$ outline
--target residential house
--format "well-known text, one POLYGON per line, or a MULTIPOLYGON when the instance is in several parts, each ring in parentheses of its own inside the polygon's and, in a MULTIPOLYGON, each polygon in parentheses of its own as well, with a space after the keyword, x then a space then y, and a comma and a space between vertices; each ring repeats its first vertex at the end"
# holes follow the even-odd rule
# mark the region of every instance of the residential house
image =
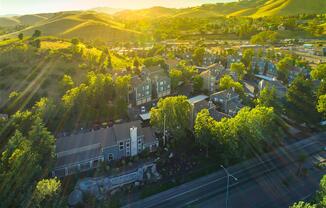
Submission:
POLYGON ((224 73, 224 68, 222 65, 218 64, 214 64, 210 66, 209 65, 206 70, 200 73, 200 75, 203 79, 203 89, 210 91, 208 92, 213 92, 217 89, 218 85, 218 81, 224 73))
POLYGON ((109 161, 118 160, 125 157, 134 156, 140 153, 145 149, 148 149, 153 152, 159 144, 158 140, 155 136, 154 130, 149 127, 142 127, 140 120, 127 123, 117 124, 111 127, 101 129, 84 133, 75 134, 56 139, 56 151, 57 159, 55 167, 52 173, 53 176, 61 177, 89 170, 99 166, 100 161, 109 161))
POLYGON ((149 77, 152 83, 152 93, 153 91, 152 97, 155 98, 161 98, 167 96, 171 94, 171 82, 170 78, 165 70, 160 67, 161 66, 155 66, 157 67, 153 67, 147 68, 142 71, 147 74, 145 75, 149 77))
POLYGON ((263 79, 259 82, 258 87, 259 91, 260 91, 267 87, 271 88, 275 88, 276 92, 276 95, 281 98, 282 96, 283 98, 286 94, 287 88, 279 81, 275 79, 265 79, 267 78, 263 79))
POLYGON ((217 62, 217 56, 215 54, 209 53, 208 52, 206 53, 205 54, 203 58, 203 65, 205 66, 209 66, 217 62))
POLYGON ((231 68, 232 63, 236 63, 241 61, 241 57, 237 55, 228 55, 227 57, 226 64, 226 68, 229 69, 231 68))
POLYGON ((253 58, 252 63, 252 69, 255 73, 256 67, 258 70, 258 74, 267 76, 273 78, 273 77, 277 77, 277 69, 275 64, 270 61, 264 59, 258 58, 253 58))
POLYGON ((166 59, 165 61, 168 66, 168 70, 170 71, 172 69, 176 68, 180 60, 181 59, 175 58, 173 59, 166 59))
POLYGON ((131 91, 129 92, 130 96, 129 95, 130 99, 134 105, 141 105, 149 102, 156 98, 161 98, 170 95, 171 91, 171 82, 169 77, 167 73, 164 69, 159 66, 155 66, 153 67, 148 67, 142 69, 141 75, 132 77, 131 82, 131 91))
POLYGON ((152 99, 152 83, 149 77, 143 76, 135 76, 131 78, 131 90, 129 93, 131 102, 135 105, 141 105, 151 101, 152 99))
POLYGON ((224 90, 210 95, 210 99, 211 101, 219 106, 221 111, 228 115, 233 116, 237 114, 237 113, 243 106, 241 102, 240 96, 233 90, 224 90))
POLYGON ((189 99, 188 100, 191 106, 191 113, 190 126, 193 127, 197 114, 203 109, 207 109, 209 108, 209 104, 207 100, 209 97, 205 95, 200 95, 193 97, 189 99))

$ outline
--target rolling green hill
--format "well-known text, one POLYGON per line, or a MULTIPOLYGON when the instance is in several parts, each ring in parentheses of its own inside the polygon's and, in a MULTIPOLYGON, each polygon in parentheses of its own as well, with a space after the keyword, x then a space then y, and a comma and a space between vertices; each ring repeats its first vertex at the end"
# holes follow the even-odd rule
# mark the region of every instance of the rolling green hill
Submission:
MULTIPOLYGON (((57 13, 47 18, 45 16, 37 15, 33 16, 38 17, 43 21, 38 21, 31 26, 24 29, 20 31, 3 36, 2 38, 9 37, 13 37, 22 32, 23 34, 28 36, 32 35, 35 30, 39 30, 42 31, 42 35, 49 36, 53 36, 65 38, 70 38, 77 37, 86 40, 94 40, 99 39, 104 41, 127 40, 136 37, 140 35, 140 33, 135 31, 124 29, 124 25, 114 20, 110 15, 102 13, 98 13, 90 11, 80 12, 63 12, 57 13)), ((29 21, 32 22, 32 20, 29 16, 28 20, 25 16, 20 16, 25 22, 29 21)), ((14 21, 18 19, 9 19, 8 20, 14 21)))
POLYGON ((205 4, 200 6, 182 9, 176 9, 160 7, 155 7, 147 9, 126 11, 119 12, 115 14, 115 16, 124 19, 154 18, 167 17, 182 17, 213 18, 219 16, 250 16, 255 17, 283 15, 285 16, 290 15, 295 15, 304 13, 308 14, 317 13, 326 13, 326 0, 244 0, 239 2, 224 3, 210 4, 205 4))
POLYGON ((42 21, 47 20, 47 18, 48 17, 36 14, 34 14, 32 15, 26 15, 10 17, 0 17, 0 26, 7 27, 13 27, 19 25, 33 25, 42 21))
POLYGON ((18 31, 14 30, 15 32, 0 36, 0 39, 17 37, 18 33, 22 32, 25 36, 31 36, 36 29, 42 31, 42 35, 49 36, 54 36, 62 38, 68 38, 77 37, 86 41, 90 40, 115 41, 127 41, 132 40, 138 37, 146 37, 140 31, 146 32, 138 27, 130 27, 127 20, 131 20, 136 21, 144 19, 148 19, 152 20, 158 18, 197 18, 212 19, 222 16, 248 16, 256 18, 266 16, 284 16, 300 14, 319 13, 326 13, 326 0, 243 0, 238 2, 210 4, 206 4, 199 6, 180 9, 160 7, 154 7, 146 9, 136 10, 126 10, 115 13, 111 15, 107 13, 101 13, 94 11, 73 11, 18 16, 10 17, 0 17, 0 27, 11 27, 21 25, 28 26, 22 30, 18 31), (125 27, 124 23, 128 24, 125 27))

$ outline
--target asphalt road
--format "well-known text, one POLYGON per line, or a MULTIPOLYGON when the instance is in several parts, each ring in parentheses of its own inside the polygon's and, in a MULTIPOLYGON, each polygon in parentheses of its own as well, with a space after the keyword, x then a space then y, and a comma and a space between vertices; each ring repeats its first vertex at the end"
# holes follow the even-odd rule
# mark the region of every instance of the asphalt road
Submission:
MULTIPOLYGON (((297 199, 301 199, 308 191, 310 195, 315 190, 322 173, 313 170, 304 180, 295 178, 295 173, 298 167, 297 159, 301 154, 314 155, 322 152, 322 147, 326 146, 326 132, 300 141, 283 148, 279 148, 276 152, 266 154, 261 157, 244 162, 228 168, 229 172, 239 179, 237 182, 231 180, 230 197, 229 207, 286 207, 297 199), (284 180, 288 180, 292 184, 293 180, 298 180, 295 185, 303 185, 303 188, 295 188, 292 192, 290 188, 284 188, 284 180), (282 201, 283 205, 275 205, 277 201, 282 201), (293 196, 289 198, 283 196, 293 196), (273 195, 272 193, 278 193, 273 195)), ((225 207, 226 177, 224 171, 222 170, 160 193, 144 199, 124 206, 129 208, 172 207, 225 207)))

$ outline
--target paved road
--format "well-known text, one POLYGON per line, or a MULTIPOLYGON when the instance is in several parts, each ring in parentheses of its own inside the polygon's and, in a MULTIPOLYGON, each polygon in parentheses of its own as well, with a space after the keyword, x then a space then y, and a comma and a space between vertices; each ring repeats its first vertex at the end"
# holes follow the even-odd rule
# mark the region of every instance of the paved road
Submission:
MULTIPOLYGON (((231 181, 232 188, 229 196, 242 205, 241 207, 269 207, 261 204, 269 201, 273 201, 274 198, 269 199, 265 197, 274 195, 263 194, 263 191, 256 192, 260 186, 261 189, 274 189, 264 180, 268 180, 271 184, 275 183, 283 177, 295 171, 292 170, 297 169, 297 163, 295 163, 300 154, 304 153, 308 155, 313 155, 321 151, 322 147, 326 145, 326 132, 295 143, 283 148, 280 148, 276 151, 228 168, 229 171, 240 180, 236 183, 231 181), (260 200, 256 205, 248 203, 250 197, 256 198, 260 200), (265 177, 269 174, 274 174, 274 177, 265 177), (263 182, 258 183, 257 181, 263 178, 263 182), (263 186, 264 182, 267 185, 263 186)), ((215 207, 223 206, 226 180, 225 174, 222 170, 198 179, 147 198, 127 205, 125 207, 135 208, 164 207, 184 207, 189 205, 197 207, 215 207)), ((308 177, 306 181, 311 180, 308 184, 312 184, 311 189, 315 189, 316 184, 320 178, 316 177, 308 177), (313 179, 316 182, 312 183, 313 179)), ((309 175, 310 176, 318 173, 314 173, 309 175)), ((312 190, 307 188, 308 192, 312 190)), ((291 200, 285 200, 287 203, 291 200)), ((239 204, 233 207, 238 207, 239 204)), ((271 207, 274 206, 270 203, 271 207)))

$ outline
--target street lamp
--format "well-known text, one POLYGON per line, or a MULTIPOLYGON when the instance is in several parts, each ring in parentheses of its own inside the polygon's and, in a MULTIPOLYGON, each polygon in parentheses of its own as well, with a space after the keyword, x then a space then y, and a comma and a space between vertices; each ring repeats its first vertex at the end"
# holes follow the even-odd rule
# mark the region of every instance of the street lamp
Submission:
POLYGON ((238 178, 234 177, 233 175, 229 173, 227 169, 222 165, 220 165, 221 169, 222 167, 225 172, 227 176, 227 183, 226 198, 226 208, 228 208, 228 203, 229 187, 229 180, 231 176, 235 181, 238 181, 238 178))

